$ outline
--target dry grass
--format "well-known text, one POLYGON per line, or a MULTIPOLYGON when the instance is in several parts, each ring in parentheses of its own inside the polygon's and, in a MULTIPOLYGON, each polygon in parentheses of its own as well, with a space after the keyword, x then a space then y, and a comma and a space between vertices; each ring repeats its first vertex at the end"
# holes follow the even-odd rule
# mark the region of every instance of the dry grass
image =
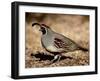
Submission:
POLYGON ((89 50, 89 16, 76 15, 72 15, 56 14, 57 15, 53 14, 42 14, 26 13, 26 45, 25 62, 25 66, 26 68, 41 67, 47 67, 64 66, 76 66, 85 65, 89 65, 89 51, 85 52, 80 50, 77 50, 73 52, 69 52, 64 54, 63 55, 62 59, 58 62, 56 62, 52 64, 48 64, 53 58, 53 54, 49 53, 42 47, 41 42, 41 32, 39 32, 39 28, 37 27, 32 28, 32 23, 36 22, 43 23, 51 27, 52 31, 53 29, 54 31, 64 35, 65 36, 71 39, 81 46, 85 48, 88 48, 89 50), (41 53, 38 53, 39 52, 41 53), (42 54, 43 53, 45 54, 42 54))

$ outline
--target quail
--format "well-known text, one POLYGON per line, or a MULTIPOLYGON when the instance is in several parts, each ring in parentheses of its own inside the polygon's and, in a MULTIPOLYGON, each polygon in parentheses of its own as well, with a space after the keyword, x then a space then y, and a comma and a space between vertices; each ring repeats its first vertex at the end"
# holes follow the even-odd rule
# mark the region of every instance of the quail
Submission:
POLYGON ((87 51, 89 50, 80 46, 72 40, 65 36, 61 34, 57 33, 54 31, 48 26, 44 24, 34 23, 32 24, 33 28, 35 25, 38 25, 40 28, 39 32, 40 30, 42 32, 41 41, 43 47, 49 52, 53 54, 54 54, 54 60, 53 58, 52 62, 59 61, 62 55, 62 53, 65 53, 70 52, 76 50, 80 50, 87 51))

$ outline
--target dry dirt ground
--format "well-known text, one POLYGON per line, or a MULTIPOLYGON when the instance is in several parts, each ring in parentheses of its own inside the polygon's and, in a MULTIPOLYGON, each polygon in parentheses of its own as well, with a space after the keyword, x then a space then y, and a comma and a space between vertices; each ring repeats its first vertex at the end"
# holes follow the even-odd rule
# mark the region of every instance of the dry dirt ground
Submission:
POLYGON ((61 14, 52 14, 30 13, 26 13, 26 30, 25 35, 26 33, 26 40, 25 38, 26 44, 26 48, 25 46, 26 51, 25 56, 25 67, 27 68, 42 67, 46 67, 69 66, 74 66, 89 65, 89 51, 75 50, 77 51, 75 51, 62 54, 63 56, 59 62, 52 63, 50 64, 51 61, 54 57, 54 55, 48 52, 42 47, 41 42, 41 32, 39 32, 39 28, 37 27, 32 27, 32 23, 38 22, 39 23, 43 23, 51 27, 51 29, 58 33, 59 33, 71 39, 81 46, 88 49, 89 50, 89 16, 79 15, 73 15, 67 14, 69 15, 61 14))

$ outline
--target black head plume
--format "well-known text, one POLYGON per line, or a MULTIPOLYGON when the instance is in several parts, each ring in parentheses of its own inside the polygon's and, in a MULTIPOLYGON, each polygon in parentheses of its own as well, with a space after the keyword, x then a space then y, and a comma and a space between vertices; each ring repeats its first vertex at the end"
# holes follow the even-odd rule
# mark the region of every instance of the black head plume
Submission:
POLYGON ((33 23, 32 26, 35 27, 33 26, 37 25, 41 27, 41 24, 37 23, 33 23))
POLYGON ((33 28, 36 24, 37 25, 41 27, 39 28, 43 27, 50 28, 50 27, 44 24, 34 23, 32 24, 33 28))
POLYGON ((46 34, 48 28, 50 28, 50 27, 44 24, 34 23, 32 24, 33 28, 36 24, 37 25, 40 27, 40 31, 41 31, 43 35, 46 34))

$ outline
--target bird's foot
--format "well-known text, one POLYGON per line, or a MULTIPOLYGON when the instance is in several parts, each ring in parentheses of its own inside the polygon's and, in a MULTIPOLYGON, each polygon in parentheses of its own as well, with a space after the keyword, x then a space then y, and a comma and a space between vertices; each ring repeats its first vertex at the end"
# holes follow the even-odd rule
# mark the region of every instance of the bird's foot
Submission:
POLYGON ((59 55, 54 56, 54 59, 52 61, 52 63, 59 62, 61 58, 61 56, 59 55))

